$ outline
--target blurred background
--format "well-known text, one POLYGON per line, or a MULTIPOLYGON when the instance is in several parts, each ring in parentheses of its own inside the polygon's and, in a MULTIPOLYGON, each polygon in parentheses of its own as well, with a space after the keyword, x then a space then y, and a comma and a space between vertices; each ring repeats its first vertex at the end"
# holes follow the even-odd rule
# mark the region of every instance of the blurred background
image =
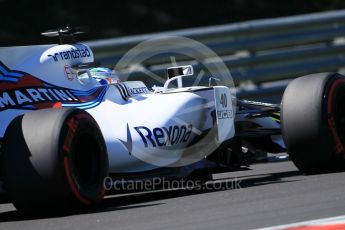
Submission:
POLYGON ((82 36, 81 40, 90 40, 162 31, 186 28, 229 23, 256 19, 269 18, 339 9, 345 8, 345 1, 341 0, 290 0, 286 1, 266 0, 225 0, 204 1, 196 0, 180 1, 138 0, 116 1, 106 1, 102 0, 94 1, 81 1, 61 0, 57 1, 39 0, 30 1, 26 0, 0 0, 1 15, 0 38, 0 46, 52 43, 57 40, 45 38, 39 34, 46 30, 64 26, 68 24, 72 26, 79 25, 89 26, 89 33, 82 36))
MULTIPOLYGON (((181 65, 192 64, 196 73, 205 73, 199 83, 208 85, 209 77, 228 76, 229 69, 235 85, 238 97, 268 102, 279 103, 287 84, 296 77, 318 72, 336 72, 345 73, 345 0, 290 0, 286 1, 268 0, 229 0, 199 1, 195 0, 183 1, 134 0, 120 1, 80 1, 62 0, 58 1, 38 0, 0 0, 1 15, 0 38, 0 47, 6 46, 57 43, 57 39, 40 36, 42 31, 69 26, 86 26, 90 32, 78 36, 78 41, 85 41, 93 50, 96 60, 101 65, 113 68, 113 66, 124 79, 144 81, 149 87, 162 84, 166 78, 166 68, 175 63, 181 65), (141 50, 133 53, 140 61, 132 61, 121 66, 124 55, 135 46, 152 38, 158 38, 157 32, 190 38, 203 44, 215 52, 219 59, 214 59, 214 55, 200 52, 200 46, 193 44, 187 46, 193 50, 186 54, 186 48, 177 48, 185 42, 175 42, 173 46, 164 51, 157 47, 159 54, 155 52, 156 43, 145 51, 141 50), (225 64, 219 69, 220 64, 225 64)), ((228 81, 220 84, 231 85, 228 81)), ((192 78, 187 78, 193 83, 192 78)))

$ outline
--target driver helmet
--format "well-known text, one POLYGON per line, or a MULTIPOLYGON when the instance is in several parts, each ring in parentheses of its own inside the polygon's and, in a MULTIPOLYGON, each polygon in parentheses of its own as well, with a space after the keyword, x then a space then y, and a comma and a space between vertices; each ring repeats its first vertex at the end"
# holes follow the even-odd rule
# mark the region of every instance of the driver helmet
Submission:
POLYGON ((98 68, 93 68, 89 70, 91 76, 95 79, 101 84, 104 85, 108 84, 112 84, 120 82, 119 78, 115 71, 110 69, 111 68, 103 67, 96 67, 98 68))

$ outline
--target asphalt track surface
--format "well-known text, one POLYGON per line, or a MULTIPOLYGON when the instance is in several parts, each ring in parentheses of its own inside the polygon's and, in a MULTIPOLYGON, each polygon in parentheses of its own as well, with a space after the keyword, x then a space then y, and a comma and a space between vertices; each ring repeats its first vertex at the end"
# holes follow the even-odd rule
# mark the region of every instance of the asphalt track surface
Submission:
POLYGON ((253 229, 341 215, 345 215, 345 172, 320 175, 307 176, 300 173, 290 161, 271 163, 253 165, 250 170, 222 173, 213 175, 214 182, 207 182, 214 185, 214 189, 210 188, 198 191, 186 189, 169 190, 109 196, 99 209, 93 212, 67 214, 63 216, 46 216, 30 217, 19 214, 11 204, 0 204, 0 229, 33 229, 37 230, 44 229, 73 229, 77 230, 88 229, 179 229, 183 230, 194 229, 253 229), (240 181, 239 185, 234 184, 233 181, 240 181))

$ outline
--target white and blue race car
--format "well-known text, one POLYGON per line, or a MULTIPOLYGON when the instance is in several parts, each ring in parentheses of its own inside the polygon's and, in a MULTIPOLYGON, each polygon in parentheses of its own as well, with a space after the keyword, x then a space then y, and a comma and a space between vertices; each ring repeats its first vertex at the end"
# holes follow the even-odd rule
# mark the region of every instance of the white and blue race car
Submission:
POLYGON ((107 177, 115 181, 127 179, 149 180, 153 177, 182 178, 191 175, 195 170, 217 166, 239 166, 245 154, 244 147, 254 152, 258 150, 274 153, 288 151, 292 160, 301 171, 308 173, 326 172, 344 169, 345 143, 345 107, 341 106, 345 100, 345 78, 339 74, 331 73, 314 74, 293 80, 285 91, 281 106, 277 105, 236 99, 231 95, 231 89, 225 86, 201 86, 183 87, 182 79, 194 74, 192 66, 182 66, 167 68, 167 82, 161 87, 149 88, 141 81, 120 81, 114 72, 103 68, 95 68, 93 52, 88 46, 73 42, 73 36, 78 31, 68 28, 45 34, 51 36, 60 36, 61 45, 47 45, 0 48, 0 178, 2 192, 6 193, 17 209, 30 212, 37 210, 63 210, 92 206, 100 202, 106 193, 107 177))

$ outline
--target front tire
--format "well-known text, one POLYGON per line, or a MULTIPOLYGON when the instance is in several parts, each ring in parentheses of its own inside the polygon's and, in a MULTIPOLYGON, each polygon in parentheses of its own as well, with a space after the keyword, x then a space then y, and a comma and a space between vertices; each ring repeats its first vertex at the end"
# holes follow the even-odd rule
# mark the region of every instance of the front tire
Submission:
POLYGON ((87 112, 77 109, 63 108, 61 109, 47 109, 35 111, 16 118, 10 125, 5 134, 2 162, 3 178, 11 200, 17 209, 26 212, 50 212, 71 210, 93 206, 102 200, 105 192, 103 182, 104 178, 108 175, 108 161, 105 143, 101 132, 95 120, 87 112))
POLYGON ((319 73, 298 78, 292 81, 288 86, 283 95, 281 116, 282 124, 282 134, 290 157, 296 166, 303 172, 313 174, 337 171, 345 169, 345 105, 345 77, 339 74, 333 73, 319 73))

